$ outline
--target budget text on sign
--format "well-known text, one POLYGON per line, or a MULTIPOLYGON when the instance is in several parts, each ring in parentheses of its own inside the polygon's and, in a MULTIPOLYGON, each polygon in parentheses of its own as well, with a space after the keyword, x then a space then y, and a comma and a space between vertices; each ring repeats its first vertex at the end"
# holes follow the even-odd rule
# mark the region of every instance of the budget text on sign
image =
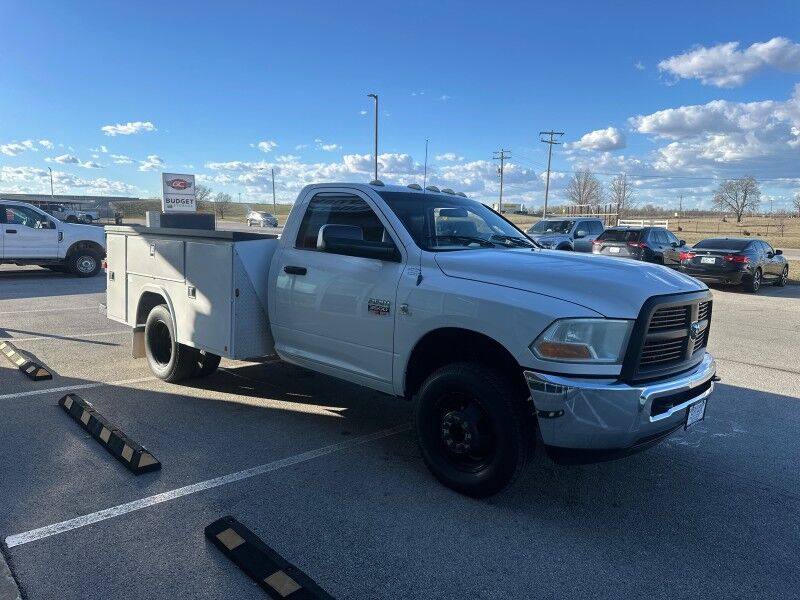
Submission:
POLYGON ((162 173, 162 209, 164 213, 185 212, 196 212, 195 181, 195 176, 193 175, 166 173, 162 173))

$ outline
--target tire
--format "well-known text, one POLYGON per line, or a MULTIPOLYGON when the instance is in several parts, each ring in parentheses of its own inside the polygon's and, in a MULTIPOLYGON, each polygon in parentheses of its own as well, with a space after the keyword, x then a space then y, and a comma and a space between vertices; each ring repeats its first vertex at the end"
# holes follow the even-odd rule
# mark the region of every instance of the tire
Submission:
POLYGON ((499 492, 513 483, 523 469, 533 440, 531 432, 532 418, 526 413, 524 399, 501 373, 478 363, 455 363, 438 369, 423 383, 415 399, 414 420, 417 441, 425 463, 433 475, 446 486, 463 494, 474 497, 487 497, 499 492))
POLYGON ((93 222, 93 218, 89 215, 85 215, 83 218, 83 222, 86 224, 92 224, 93 222))
POLYGON ((68 223, 76 223, 79 221, 78 220, 74 215, 70 215, 66 217, 65 221, 68 223))
POLYGON ((196 349, 177 343, 171 315, 166 305, 162 304, 153 308, 148 316, 145 327, 145 352, 151 370, 156 377, 167 382, 178 382, 194 374, 197 367, 198 353, 196 349))
POLYGON ((758 292, 761 286, 762 282, 762 272, 760 268, 757 268, 753 276, 748 278, 742 283, 742 287, 745 292, 752 293, 754 294, 758 292))
POLYGON ((573 251, 573 248, 567 244, 563 244, 563 245, 557 247, 556 250, 567 251, 573 251))
POLYGON ((789 268, 787 264, 783 270, 777 281, 775 282, 775 286, 779 287, 783 287, 787 284, 789 268))
POLYGON ((218 355, 204 351, 199 351, 198 353, 195 374, 198 377, 205 377, 211 375, 216 371, 220 363, 221 357, 218 355))
POLYGON ((89 249, 81 249, 73 252, 66 258, 66 267, 70 272, 79 277, 92 277, 97 275, 101 269, 101 259, 99 255, 95 250, 89 249))

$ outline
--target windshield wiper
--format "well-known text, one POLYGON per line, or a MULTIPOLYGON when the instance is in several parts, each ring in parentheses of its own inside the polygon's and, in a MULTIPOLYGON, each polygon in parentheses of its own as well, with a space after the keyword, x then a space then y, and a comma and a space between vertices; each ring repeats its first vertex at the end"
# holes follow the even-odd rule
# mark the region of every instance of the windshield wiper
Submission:
POLYGON ((536 244, 530 240, 515 236, 511 236, 502 234, 493 234, 490 239, 498 239, 502 241, 507 242, 512 245, 516 247, 535 247, 536 244))
POLYGON ((463 241, 471 243, 477 243, 484 247, 494 247, 496 246, 493 242, 479 237, 463 235, 436 235, 432 237, 434 240, 443 239, 450 239, 459 241, 463 241))

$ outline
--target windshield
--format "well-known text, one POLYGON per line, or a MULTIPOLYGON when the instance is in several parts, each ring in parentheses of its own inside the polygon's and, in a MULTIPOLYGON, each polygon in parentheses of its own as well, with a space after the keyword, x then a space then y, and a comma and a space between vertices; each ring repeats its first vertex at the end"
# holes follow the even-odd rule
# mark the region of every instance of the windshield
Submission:
POLYGON ((535 224, 529 231, 532 233, 554 233, 565 234, 569 233, 575 224, 575 220, 542 220, 535 224))
POLYGON ((534 247, 533 243, 515 226, 482 203, 462 197, 435 193, 425 194, 387 191, 378 193, 401 221, 419 247, 433 251, 474 249, 490 247, 503 247, 507 248, 534 247))

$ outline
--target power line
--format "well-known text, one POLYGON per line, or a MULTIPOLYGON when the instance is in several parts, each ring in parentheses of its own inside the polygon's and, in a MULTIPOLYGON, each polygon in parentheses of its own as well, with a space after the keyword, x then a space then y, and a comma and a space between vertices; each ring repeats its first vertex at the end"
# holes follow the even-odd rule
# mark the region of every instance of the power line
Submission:
POLYGON ((498 170, 500 177, 500 192, 499 197, 498 212, 502 212, 503 187, 504 171, 504 166, 505 160, 511 158, 511 152, 501 148, 500 150, 494 152, 493 160, 500 160, 500 166, 498 170))
POLYGON ((548 158, 547 167, 546 184, 544 205, 542 218, 546 218, 547 207, 549 192, 549 184, 551 168, 552 146, 561 143, 554 140, 555 135, 563 136, 565 132, 556 132, 552 130, 548 132, 540 132, 539 135, 549 135, 549 140, 540 139, 540 142, 548 144, 548 158))

